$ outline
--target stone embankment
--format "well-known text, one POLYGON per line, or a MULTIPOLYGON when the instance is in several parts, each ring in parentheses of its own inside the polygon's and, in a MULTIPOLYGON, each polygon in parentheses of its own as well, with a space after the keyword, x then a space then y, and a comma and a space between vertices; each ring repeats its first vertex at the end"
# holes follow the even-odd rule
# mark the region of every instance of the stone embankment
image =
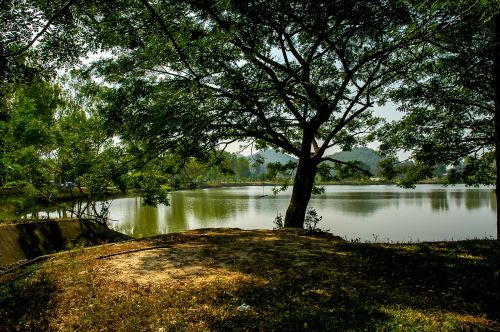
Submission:
POLYGON ((0 267, 13 264, 22 260, 29 259, 63 250, 67 248, 69 243, 74 243, 81 240, 87 243, 94 244, 114 241, 129 238, 122 234, 86 220, 79 221, 75 219, 60 219, 58 220, 48 220, 36 222, 23 223, 0 225, 0 267))

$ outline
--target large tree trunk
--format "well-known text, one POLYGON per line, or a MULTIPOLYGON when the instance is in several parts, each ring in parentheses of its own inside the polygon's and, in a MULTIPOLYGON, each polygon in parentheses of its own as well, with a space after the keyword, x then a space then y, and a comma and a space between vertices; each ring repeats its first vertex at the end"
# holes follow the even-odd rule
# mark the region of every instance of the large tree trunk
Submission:
POLYGON ((494 116, 495 136, 496 170, 496 188, 495 192, 496 196, 497 212, 497 240, 500 240, 500 216, 499 212, 500 204, 500 191, 499 193, 500 185, 500 13, 498 13, 493 16, 493 74, 495 98, 495 112, 494 116))
POLYGON ((298 165, 294 181, 292 196, 286 213, 284 225, 286 227, 303 228, 306 211, 312 192, 315 176, 317 172, 317 163, 308 157, 304 157, 299 159, 298 165))

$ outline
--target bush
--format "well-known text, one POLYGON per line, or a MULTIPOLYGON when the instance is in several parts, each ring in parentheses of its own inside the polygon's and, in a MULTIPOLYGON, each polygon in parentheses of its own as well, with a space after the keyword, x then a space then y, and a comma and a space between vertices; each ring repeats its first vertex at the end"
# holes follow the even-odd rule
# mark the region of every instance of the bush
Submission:
POLYGON ((317 212, 314 208, 308 208, 306 212, 306 214, 304 222, 304 229, 308 230, 309 231, 320 231, 320 230, 317 226, 320 221, 322 220, 322 216, 319 216, 317 212))

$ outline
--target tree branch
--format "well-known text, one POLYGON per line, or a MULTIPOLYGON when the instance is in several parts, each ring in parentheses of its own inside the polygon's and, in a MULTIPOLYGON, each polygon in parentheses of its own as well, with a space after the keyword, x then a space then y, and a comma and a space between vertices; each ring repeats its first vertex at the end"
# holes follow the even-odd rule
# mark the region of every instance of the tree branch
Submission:
POLYGON ((171 42, 175 50, 181 61, 196 79, 199 79, 200 76, 193 70, 188 61, 186 56, 181 48, 178 44, 175 39, 158 12, 157 12, 147 0, 140 0, 141 2, 147 9, 160 26, 167 37, 171 42))
POLYGON ((28 44, 23 47, 19 50, 13 53, 3 55, 4 58, 11 57, 19 56, 20 55, 26 51, 41 37, 58 18, 60 16, 70 8, 76 0, 69 0, 66 4, 49 19, 45 25, 28 44))
POLYGON ((360 171, 369 176, 373 176, 374 175, 370 172, 360 167, 353 163, 343 161, 329 157, 323 157, 319 160, 322 161, 330 161, 334 163, 345 165, 360 171))

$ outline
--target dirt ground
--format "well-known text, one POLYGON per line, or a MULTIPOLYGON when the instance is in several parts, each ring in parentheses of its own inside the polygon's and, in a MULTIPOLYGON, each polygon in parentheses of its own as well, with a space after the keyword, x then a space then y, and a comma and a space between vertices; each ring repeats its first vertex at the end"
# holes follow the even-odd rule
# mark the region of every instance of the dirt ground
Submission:
POLYGON ((270 230, 246 231, 235 229, 206 229, 166 235, 145 239, 112 244, 89 249, 78 248, 52 257, 39 265, 24 267, 2 275, 0 279, 0 320, 8 330, 157 331, 257 331, 280 330, 288 331, 363 330, 454 330, 459 329, 500 330, 498 304, 495 282, 498 254, 493 249, 494 241, 478 241, 423 244, 366 244, 345 242, 341 238, 326 234, 312 235, 304 231, 270 230))

